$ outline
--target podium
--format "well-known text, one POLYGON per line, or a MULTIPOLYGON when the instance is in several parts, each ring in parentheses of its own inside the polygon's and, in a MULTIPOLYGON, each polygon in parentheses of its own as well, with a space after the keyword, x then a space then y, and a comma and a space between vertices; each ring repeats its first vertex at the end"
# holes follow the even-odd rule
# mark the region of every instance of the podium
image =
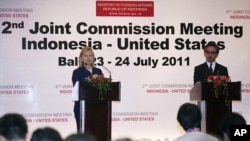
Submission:
POLYGON ((112 101, 120 101, 120 82, 111 82, 111 91, 110 91, 106 93, 104 98, 102 99, 99 98, 99 92, 96 88, 89 86, 90 85, 85 82, 83 82, 79 84, 79 100, 84 100, 84 132, 88 132, 94 135, 98 140, 99 141, 110 141, 111 139, 111 133, 112 113, 112 101))
POLYGON ((227 83, 228 87, 228 98, 223 97, 225 96, 217 97, 215 96, 214 87, 213 83, 205 82, 197 82, 191 90, 190 93, 190 100, 197 101, 198 101, 198 105, 201 110, 202 115, 201 128, 202 131, 213 135, 222 138, 222 134, 220 130, 220 125, 225 115, 231 112, 232 112, 232 100, 241 100, 241 82, 229 82, 227 83))

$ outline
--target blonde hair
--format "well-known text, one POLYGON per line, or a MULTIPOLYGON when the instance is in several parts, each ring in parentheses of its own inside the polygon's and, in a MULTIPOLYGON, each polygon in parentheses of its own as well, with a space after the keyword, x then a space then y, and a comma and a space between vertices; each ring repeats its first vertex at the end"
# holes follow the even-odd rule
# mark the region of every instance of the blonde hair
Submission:
MULTIPOLYGON (((84 46, 86 47, 83 47, 80 53, 79 58, 79 67, 83 67, 84 66, 84 62, 80 60, 82 59, 81 58, 86 52, 91 51, 93 55, 94 58, 95 56, 94 52, 92 48, 88 46, 84 46)), ((93 61, 92 66, 94 66, 94 62, 93 61)))

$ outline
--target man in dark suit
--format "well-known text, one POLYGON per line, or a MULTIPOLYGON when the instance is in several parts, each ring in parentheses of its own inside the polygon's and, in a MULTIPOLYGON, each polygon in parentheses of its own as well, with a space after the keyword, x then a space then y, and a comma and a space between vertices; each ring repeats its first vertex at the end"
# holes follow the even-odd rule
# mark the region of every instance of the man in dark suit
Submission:
MULTIPOLYGON (((223 75, 228 75, 228 71, 226 67, 217 63, 216 60, 219 54, 219 48, 215 42, 208 42, 206 46, 204 48, 204 55, 206 59, 206 62, 197 66, 195 66, 194 71, 194 84, 195 84, 200 81, 201 82, 207 82, 208 76, 211 75, 218 75, 216 74, 223 75)), ((212 99, 214 100, 207 100, 204 104, 204 101, 199 101, 198 104, 199 108, 203 111, 203 110, 208 111, 213 111, 213 113, 217 116, 212 116, 207 114, 206 112, 206 120, 202 120, 202 122, 206 122, 206 132, 212 134, 221 138, 221 135, 219 130, 219 126, 218 126, 226 110, 224 109, 229 109, 223 100, 212 99), (213 123, 208 125, 207 124, 207 123, 213 123), (213 117, 211 118, 207 118, 208 117, 213 117), (221 108, 216 108, 219 107, 221 108)))
POLYGON ((206 81, 209 75, 218 75, 216 74, 224 75, 228 75, 228 72, 227 67, 224 66, 216 62, 216 58, 218 57, 219 53, 219 49, 215 42, 211 41, 212 42, 208 42, 204 49, 204 55, 206 59, 206 62, 197 66, 195 66, 194 71, 194 84, 199 81, 206 81))

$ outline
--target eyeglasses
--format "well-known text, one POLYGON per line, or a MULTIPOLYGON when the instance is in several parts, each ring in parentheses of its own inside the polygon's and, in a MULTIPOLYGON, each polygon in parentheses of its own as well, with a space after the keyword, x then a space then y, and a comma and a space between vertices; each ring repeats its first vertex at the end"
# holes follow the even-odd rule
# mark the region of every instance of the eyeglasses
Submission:
POLYGON ((205 51, 206 54, 216 55, 217 53, 218 52, 212 51, 205 51))

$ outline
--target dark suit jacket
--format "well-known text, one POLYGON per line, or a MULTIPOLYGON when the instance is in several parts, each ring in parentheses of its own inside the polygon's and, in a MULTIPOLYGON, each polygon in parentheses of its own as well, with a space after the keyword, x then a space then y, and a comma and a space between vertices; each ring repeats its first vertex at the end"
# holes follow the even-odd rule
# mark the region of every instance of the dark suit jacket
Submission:
MULTIPOLYGON (((195 66, 194 71, 194 84, 199 81, 207 81, 207 79, 210 74, 209 68, 208 67, 206 63, 206 62, 197 66, 195 66)), ((216 63, 215 68, 213 74, 214 75, 220 74, 221 75, 228 75, 228 72, 227 67, 224 66, 220 64, 216 63)))

